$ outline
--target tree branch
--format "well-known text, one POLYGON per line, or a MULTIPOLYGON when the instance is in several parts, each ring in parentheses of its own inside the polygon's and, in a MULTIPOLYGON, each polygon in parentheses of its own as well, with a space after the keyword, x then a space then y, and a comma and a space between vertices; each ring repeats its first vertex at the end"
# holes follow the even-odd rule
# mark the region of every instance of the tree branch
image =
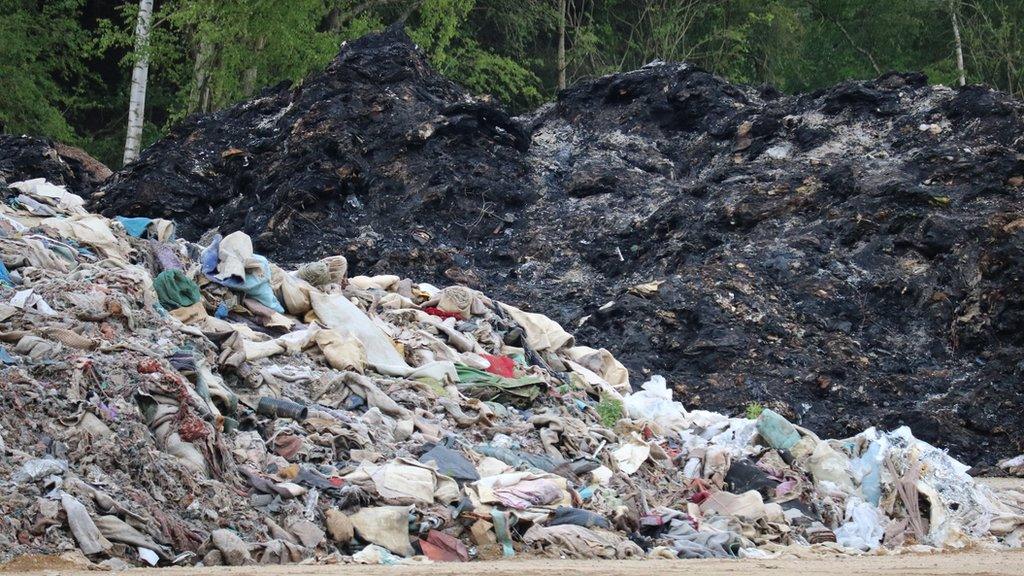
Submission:
POLYGON ((876 74, 880 75, 882 71, 871 53, 867 50, 856 43, 852 36, 843 24, 837 19, 825 13, 815 2, 808 0, 807 5, 823 19, 829 22, 838 28, 852 47, 868 59, 876 74))

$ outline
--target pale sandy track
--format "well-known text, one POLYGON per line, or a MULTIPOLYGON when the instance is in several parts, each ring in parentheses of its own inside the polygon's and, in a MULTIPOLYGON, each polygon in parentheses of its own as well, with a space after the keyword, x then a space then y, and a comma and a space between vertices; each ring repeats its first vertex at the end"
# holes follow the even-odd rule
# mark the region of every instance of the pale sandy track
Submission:
MULTIPOLYGON (((673 574, 683 575, 720 576, 744 575, 854 576, 880 574, 899 576, 943 576, 959 574, 985 576, 1019 576, 1024 574, 1024 551, 998 552, 973 551, 924 555, 908 554, 893 556, 840 557, 801 559, 751 560, 610 561, 586 561, 529 559, 461 564, 438 564, 418 566, 369 566, 351 565, 188 568, 171 568, 155 570, 132 570, 120 573, 125 576, 384 576, 585 576, 611 575, 620 576, 657 576, 673 574)), ((31 571, 20 573, 44 576, 96 576, 97 572, 62 569, 59 563, 40 562, 31 571)))

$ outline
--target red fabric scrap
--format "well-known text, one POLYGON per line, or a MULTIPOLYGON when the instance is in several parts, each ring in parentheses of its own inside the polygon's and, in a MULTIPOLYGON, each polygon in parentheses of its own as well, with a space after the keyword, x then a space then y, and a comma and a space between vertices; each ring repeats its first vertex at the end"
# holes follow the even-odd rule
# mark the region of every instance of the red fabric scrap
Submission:
POLYGON ((179 407, 178 417, 179 435, 183 441, 192 442, 205 438, 210 434, 205 422, 194 414, 189 406, 189 394, 183 377, 173 374, 164 372, 165 379, 175 385, 179 407))
POLYGON ((159 361, 152 358, 146 358, 139 362, 137 367, 139 374, 148 374, 162 372, 163 370, 159 361))
POLYGON ((207 437, 209 433, 204 422, 195 416, 183 406, 179 425, 179 435, 182 440, 188 442, 192 442, 207 437))
POLYGON ((689 501, 699 505, 709 498, 711 495, 711 493, 707 491, 698 491, 689 497, 689 501))
POLYGON ((435 530, 430 530, 426 539, 420 539, 419 543, 423 552, 430 560, 442 562, 467 562, 469 559, 468 549, 461 541, 445 533, 435 530))
POLYGON ((431 315, 444 319, 448 318, 452 318, 461 319, 461 313, 457 312, 449 312, 436 307, 426 307, 423 311, 431 315))
POLYGON ((289 461, 295 456, 302 447, 302 439, 297 436, 289 434, 280 434, 274 440, 273 452, 289 461))
POLYGON ((509 378, 514 377, 514 370, 515 364, 513 359, 507 356, 497 356, 484 353, 480 355, 489 361, 489 365, 486 369, 487 372, 500 376, 509 378))

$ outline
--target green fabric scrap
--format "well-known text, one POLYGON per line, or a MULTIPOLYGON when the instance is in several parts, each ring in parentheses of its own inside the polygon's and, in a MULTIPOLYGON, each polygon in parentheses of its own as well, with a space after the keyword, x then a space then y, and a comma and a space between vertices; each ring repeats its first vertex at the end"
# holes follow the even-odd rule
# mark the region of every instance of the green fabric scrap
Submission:
POLYGON ((160 273, 153 282, 160 303, 167 311, 190 306, 200 301, 201 295, 198 285, 181 271, 176 269, 171 269, 160 273))
POLYGON ((460 381, 457 385, 458 390, 468 396, 487 401, 494 401, 523 408, 531 406, 540 393, 545 381, 537 376, 524 376, 516 378, 506 378, 481 370, 457 363, 456 368, 460 381))

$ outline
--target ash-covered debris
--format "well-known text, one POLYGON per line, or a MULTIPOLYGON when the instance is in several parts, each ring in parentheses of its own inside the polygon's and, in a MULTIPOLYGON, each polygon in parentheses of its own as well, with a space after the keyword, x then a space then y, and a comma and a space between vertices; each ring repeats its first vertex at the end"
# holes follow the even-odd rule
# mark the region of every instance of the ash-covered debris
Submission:
POLYGON ((388 254, 400 254, 405 264, 429 260, 439 267, 457 252, 471 254, 474 243, 491 234, 473 224, 494 224, 481 218, 479 208, 523 205, 535 196, 522 188, 527 168, 521 159, 530 134, 496 105, 472 100, 461 88, 433 71, 417 48, 399 29, 367 37, 349 43, 325 72, 297 86, 282 85, 268 89, 255 99, 208 116, 190 118, 145 152, 140 160, 116 176, 97 205, 112 213, 151 213, 154 209, 176 220, 184 236, 197 237, 211 227, 248 230, 264 251, 294 261, 330 253, 361 236, 358 262, 367 267, 388 254), (408 254, 413 244, 426 254, 408 254), (415 238, 408 233, 422 228, 415 238))
POLYGON ((360 274, 389 273, 442 283, 462 283, 549 314, 590 342, 610 349, 637 376, 664 373, 686 405, 738 413, 755 401, 829 436, 845 436, 874 423, 887 427, 907 423, 922 437, 973 463, 1021 452, 1024 327, 1024 107, 1007 96, 978 86, 959 89, 929 86, 921 74, 893 74, 794 97, 732 84, 687 64, 660 64, 575 85, 536 113, 514 119, 436 74, 401 30, 353 41, 325 71, 296 86, 275 86, 249 102, 183 123, 105 186, 92 205, 106 214, 173 217, 182 233, 193 240, 212 227, 250 232, 258 250, 286 263, 341 253, 360 274))
POLYGON ((0 134, 0 185, 35 178, 44 178, 49 182, 65 186, 74 193, 86 197, 98 186, 111 176, 111 170, 79 148, 34 137, 0 134))

